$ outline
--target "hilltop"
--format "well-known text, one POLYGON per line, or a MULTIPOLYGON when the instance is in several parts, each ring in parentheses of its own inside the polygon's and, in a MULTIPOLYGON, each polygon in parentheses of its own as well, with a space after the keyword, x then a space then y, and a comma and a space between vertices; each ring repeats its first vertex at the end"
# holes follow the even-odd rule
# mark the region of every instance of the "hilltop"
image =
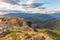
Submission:
MULTIPOLYGON (((6 17, 2 17, 1 19, 0 17, 0 40, 46 40, 50 39, 52 40, 52 38, 50 38, 48 34, 46 33, 39 33, 39 32, 35 30, 33 26, 31 28, 27 23, 27 22, 25 22, 24 18, 18 18, 20 17, 15 18, 17 17, 10 18, 6 17)), ((30 22, 28 22, 28 23, 29 23, 30 22)))
MULTIPOLYGON (((0 20, 0 40, 59 40, 60 38, 60 34, 57 34, 55 31, 54 29, 54 31, 49 29, 44 28, 46 29, 44 29, 38 28, 40 29, 35 28, 34 24, 30 21, 25 21, 25 19, 24 18, 16 17, 10 17, 12 18, 6 17, 1 17, 0 20), (53 36, 53 34, 54 34, 54 35, 53 36)), ((60 32, 60 31, 59 30, 59 32, 60 32)))

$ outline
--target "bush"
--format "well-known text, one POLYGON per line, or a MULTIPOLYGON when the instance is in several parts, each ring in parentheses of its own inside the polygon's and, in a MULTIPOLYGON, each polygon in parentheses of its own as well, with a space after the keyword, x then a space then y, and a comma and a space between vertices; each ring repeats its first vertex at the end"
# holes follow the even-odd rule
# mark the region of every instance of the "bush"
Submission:
POLYGON ((38 31, 35 27, 34 30, 35 32, 39 32, 38 31))
POLYGON ((38 38, 36 37, 34 37, 33 40, 38 40, 38 38))
POLYGON ((32 23, 33 22, 29 21, 28 20, 27 25, 31 27, 32 23))
POLYGON ((26 38, 31 38, 32 36, 27 33, 25 34, 26 38))
POLYGON ((21 29, 19 29, 16 31, 22 33, 21 29))
POLYGON ((13 31, 8 30, 5 31, 6 34, 9 34, 13 31))

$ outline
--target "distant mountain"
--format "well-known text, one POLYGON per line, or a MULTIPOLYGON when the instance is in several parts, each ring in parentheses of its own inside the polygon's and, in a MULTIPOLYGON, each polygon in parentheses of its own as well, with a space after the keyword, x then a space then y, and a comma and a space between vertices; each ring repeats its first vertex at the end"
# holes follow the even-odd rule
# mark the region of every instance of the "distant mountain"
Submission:
POLYGON ((54 18, 53 17, 47 14, 42 14, 38 13, 34 14, 30 13, 10 13, 3 16, 14 17, 19 17, 23 18, 28 21, 37 22, 44 21, 50 19, 54 18))
POLYGON ((23 11, 15 10, 0 10, 0 12, 12 13, 25 13, 23 11))
POLYGON ((57 12, 53 14, 49 14, 55 18, 60 18, 60 12, 57 12))
POLYGON ((56 17, 51 14, 47 15, 49 14, 42 14, 38 13, 34 14, 30 13, 10 13, 3 16, 12 17, 19 17, 23 18, 27 21, 32 21, 35 25, 36 28, 44 28, 55 29, 56 27, 56 29, 60 29, 60 25, 59 27, 60 24, 60 19, 56 19, 56 17), (57 27, 57 26, 58 26, 58 27, 57 27))

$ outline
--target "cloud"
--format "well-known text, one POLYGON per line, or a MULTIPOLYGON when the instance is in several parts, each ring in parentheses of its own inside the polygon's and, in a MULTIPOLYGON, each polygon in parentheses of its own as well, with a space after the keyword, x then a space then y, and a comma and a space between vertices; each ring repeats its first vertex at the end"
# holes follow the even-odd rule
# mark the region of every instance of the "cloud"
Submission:
POLYGON ((27 4, 31 4, 34 3, 34 0, 28 0, 27 3, 27 4))
POLYGON ((36 7, 42 6, 44 4, 42 3, 34 3, 31 5, 35 8, 36 7))
MULTIPOLYGON (((12 12, 11 10, 19 10, 19 11, 27 12, 28 13, 30 12, 30 13, 40 13, 40 12, 43 12, 44 9, 44 7, 40 7, 45 4, 44 3, 34 3, 34 0, 28 0, 27 3, 24 4, 24 3, 20 3, 22 0, 20 1, 20 0, 0 0, 0 12, 12 12), (10 11, 7 11, 7 10, 10 10, 10 11), (3 11, 2 11, 3 10, 3 11), (6 11, 5 10, 6 10, 6 11)), ((15 12, 13 11, 13 12, 15 12)))
POLYGON ((0 2, 3 2, 8 3, 14 5, 19 4, 20 0, 0 0, 0 2))
POLYGON ((27 8, 34 8, 39 7, 43 5, 43 3, 33 3, 31 4, 23 4, 19 5, 27 8))
POLYGON ((0 0, 0 10, 23 10, 23 7, 18 5, 12 5, 8 3, 2 2, 0 0))
POLYGON ((19 3, 23 0, 19 1, 21 0, 0 0, 0 2, 7 3, 12 5, 16 5, 21 7, 21 6, 25 8, 25 7, 28 8, 33 8, 38 7, 43 5, 43 3, 34 3, 34 0, 28 0, 27 3, 23 4, 19 3))

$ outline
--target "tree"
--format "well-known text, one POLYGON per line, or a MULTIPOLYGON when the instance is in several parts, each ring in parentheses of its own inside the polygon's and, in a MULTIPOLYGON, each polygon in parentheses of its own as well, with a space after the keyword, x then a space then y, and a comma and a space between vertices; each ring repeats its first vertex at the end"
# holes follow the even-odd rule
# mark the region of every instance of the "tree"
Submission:
POLYGON ((30 21, 28 21, 27 24, 30 28, 32 26, 32 22, 30 21))

